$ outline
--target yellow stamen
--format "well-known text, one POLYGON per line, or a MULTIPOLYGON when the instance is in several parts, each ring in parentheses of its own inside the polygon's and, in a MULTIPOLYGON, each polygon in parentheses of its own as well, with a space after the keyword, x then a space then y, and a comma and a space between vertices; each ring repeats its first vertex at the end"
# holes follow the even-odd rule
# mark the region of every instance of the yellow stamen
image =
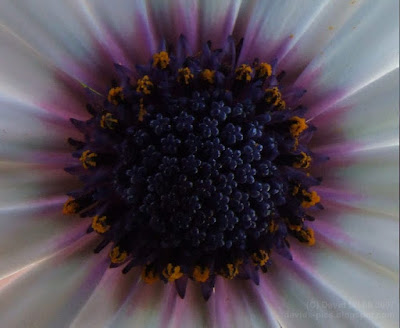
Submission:
POLYGON ((305 190, 302 190, 302 194, 304 198, 304 199, 301 204, 302 207, 307 208, 311 207, 315 205, 320 202, 320 197, 315 191, 311 191, 311 193, 305 190))
POLYGON ((68 214, 74 214, 79 212, 80 207, 77 201, 71 197, 65 202, 65 203, 63 207, 63 214, 67 215, 68 214))
POLYGON ((283 101, 282 96, 278 88, 279 87, 274 87, 265 90, 265 98, 268 105, 270 105, 274 106, 276 110, 282 110, 286 108, 286 104, 284 100, 283 101))
POLYGON ((288 224, 288 228, 293 231, 297 231, 297 232, 301 231, 302 227, 299 225, 294 225, 288 224))
POLYGON ((299 185, 295 185, 293 188, 292 194, 293 196, 297 194, 298 194, 298 193, 300 189, 299 185))
POLYGON ((212 84, 215 82, 215 71, 207 69, 204 69, 200 74, 201 78, 206 81, 212 84))
POLYGON ((208 280, 210 273, 210 271, 208 267, 195 266, 193 273, 193 278, 198 282, 205 282, 208 280))
POLYGON ((279 226, 280 225, 276 224, 274 220, 271 220, 269 224, 269 228, 268 228, 270 233, 276 232, 278 230, 279 226))
POLYGON ((162 271, 163 276, 170 282, 174 281, 182 277, 183 276, 183 272, 179 271, 181 270, 181 267, 179 266, 175 266, 171 263, 168 263, 167 267, 162 271))
POLYGON ((108 96, 107 98, 109 102, 115 105, 118 105, 124 98, 123 92, 123 88, 121 87, 114 87, 116 88, 111 88, 108 94, 108 96))
POLYGON ((104 233, 110 229, 110 226, 106 224, 105 220, 106 222, 107 217, 105 216, 100 217, 96 215, 94 218, 93 216, 92 225, 93 230, 99 233, 104 233))
POLYGON ((247 82, 250 82, 252 77, 251 76, 253 70, 252 69, 249 65, 241 64, 236 70, 236 79, 239 80, 243 80, 247 82))
POLYGON ((252 254, 252 256, 251 256, 254 263, 255 264, 261 266, 263 266, 268 262, 269 258, 268 252, 262 249, 259 249, 258 251, 252 254))
POLYGON ((178 77, 177 79, 179 83, 183 83, 187 85, 189 84, 190 80, 194 78, 194 76, 191 72, 191 70, 187 67, 183 68, 180 68, 178 71, 178 77))
POLYGON ((299 233, 300 237, 310 246, 313 246, 315 243, 315 238, 313 229, 309 228, 305 229, 307 230, 301 230, 299 233))
POLYGON ((305 153, 303 152, 302 152, 299 154, 303 157, 298 161, 293 163, 293 167, 298 168, 309 168, 309 167, 311 163, 312 158, 305 153))
POLYGON ((291 135, 295 138, 298 138, 302 132, 308 128, 308 125, 306 124, 306 120, 297 116, 294 116, 289 120, 293 122, 290 126, 290 131, 291 135))
POLYGON ((114 129, 116 124, 118 124, 118 120, 114 118, 113 117, 111 113, 105 113, 107 114, 102 115, 100 123, 101 128, 105 129, 107 128, 112 130, 113 129, 114 129))
POLYGON ((239 267, 243 262, 240 260, 239 260, 235 262, 237 263, 228 263, 226 266, 226 270, 222 270, 221 273, 222 276, 228 279, 232 279, 239 274, 239 267))
POLYGON ((256 68, 257 76, 260 78, 266 77, 270 77, 272 74, 272 68, 270 64, 263 62, 261 62, 256 68))
POLYGON ((151 94, 151 90, 153 86, 153 84, 150 80, 148 75, 145 75, 144 77, 138 80, 137 85, 136 91, 138 92, 142 92, 142 93, 147 95, 151 94))
POLYGON ((90 151, 91 150, 87 150, 83 152, 79 160, 81 161, 84 168, 87 169, 90 167, 96 167, 97 163, 96 162, 96 157, 99 156, 95 153, 90 151))
POLYGON ((109 255, 112 263, 117 264, 124 262, 128 255, 126 251, 122 251, 121 253, 119 246, 117 246, 112 249, 109 255))
POLYGON ((139 109, 138 120, 138 121, 142 122, 144 118, 144 117, 147 113, 146 109, 144 108, 143 99, 140 99, 139 109))
POLYGON ((162 51, 153 55, 153 66, 154 68, 158 67, 159 68, 164 69, 169 65, 170 61, 170 59, 167 52, 166 51, 162 51))
POLYGON ((159 280, 159 278, 153 267, 149 265, 146 265, 143 269, 141 277, 144 282, 148 284, 151 284, 159 280))

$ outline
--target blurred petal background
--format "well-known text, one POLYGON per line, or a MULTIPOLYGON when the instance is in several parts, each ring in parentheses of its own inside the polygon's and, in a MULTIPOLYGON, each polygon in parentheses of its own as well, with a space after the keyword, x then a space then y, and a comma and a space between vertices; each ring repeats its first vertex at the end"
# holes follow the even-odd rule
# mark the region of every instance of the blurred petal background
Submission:
POLYGON ((399 5, 397 1, 348 0, 260 1, 173 1, 72 0, 68 1, 33 0, 0 0, 0 314, 2 327, 320 327, 394 327, 398 326, 399 206, 398 114, 399 106, 399 5), (215 294, 205 303, 195 285, 190 285, 184 300, 178 297, 173 286, 160 284, 146 285, 140 281, 139 270, 123 276, 119 270, 107 270, 108 262, 106 252, 93 256, 92 250, 98 241, 97 236, 84 234, 89 221, 73 217, 62 217, 61 210, 66 194, 77 182, 62 170, 71 159, 66 137, 77 135, 68 118, 85 118, 83 83, 97 90, 105 90, 113 73, 113 62, 121 63, 129 67, 148 61, 162 39, 174 43, 182 32, 196 51, 204 41, 212 40, 214 46, 219 47, 229 35, 245 39, 240 61, 279 58, 279 67, 287 72, 286 80, 308 90, 303 103, 309 107, 309 117, 318 128, 314 138, 314 149, 329 155, 331 159, 319 172, 325 179, 319 190, 325 209, 314 224, 317 242, 314 247, 303 249, 292 243, 293 262, 276 256, 271 270, 262 277, 259 287, 249 282, 218 280, 215 294))

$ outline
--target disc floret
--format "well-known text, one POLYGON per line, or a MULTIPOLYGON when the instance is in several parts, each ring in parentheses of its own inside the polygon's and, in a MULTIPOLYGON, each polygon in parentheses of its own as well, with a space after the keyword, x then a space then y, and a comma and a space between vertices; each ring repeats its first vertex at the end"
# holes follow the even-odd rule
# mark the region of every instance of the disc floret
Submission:
POLYGON ((142 280, 147 283, 158 281, 175 282, 179 294, 183 297, 188 278, 198 282, 206 299, 210 297, 217 276, 233 279, 251 279, 257 284, 259 271, 267 271, 273 251, 290 257, 288 238, 289 234, 308 245, 315 244, 314 231, 304 222, 314 220, 306 211, 321 208, 319 195, 309 188, 320 183, 308 171, 315 161, 307 143, 315 129, 304 117, 306 109, 296 104, 299 99, 285 102, 285 91, 279 84, 274 63, 261 62, 257 59, 251 63, 237 63, 238 47, 232 46, 213 50, 209 42, 204 46, 206 50, 195 55, 182 51, 185 40, 181 38, 176 52, 164 49, 154 55, 147 65, 137 67, 135 76, 126 68, 116 65, 121 80, 113 81, 107 95, 102 98, 95 92, 96 102, 87 106, 92 118, 87 121, 70 120, 84 135, 81 141, 70 139, 70 144, 75 147, 74 157, 78 159, 77 165, 65 170, 79 176, 85 185, 82 189, 72 192, 64 208, 64 213, 79 213, 83 217, 93 217, 88 232, 96 231, 104 238, 96 253, 111 242, 110 261, 112 266, 124 265, 125 273, 135 266, 142 266, 142 280))

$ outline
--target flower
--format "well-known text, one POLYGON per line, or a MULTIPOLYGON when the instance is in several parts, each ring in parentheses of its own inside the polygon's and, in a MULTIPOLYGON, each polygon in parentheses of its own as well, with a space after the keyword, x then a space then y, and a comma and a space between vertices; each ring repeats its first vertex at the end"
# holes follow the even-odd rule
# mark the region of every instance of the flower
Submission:
MULTIPOLYGON (((0 314, 6 327, 98 326, 132 327, 155 326, 214 327, 317 326, 394 326, 398 319, 397 304, 398 264, 398 66, 398 5, 393 1, 341 1, 316 3, 312 1, 293 2, 253 1, 121 1, 71 2, 59 3, 30 0, 23 6, 14 1, 0 3, 0 59, 0 91, 2 114, 0 134, 1 227, 0 314), (69 123, 69 118, 86 119, 82 106, 86 103, 83 85, 106 94, 115 61, 131 68, 138 63, 146 63, 157 51, 162 38, 173 44, 182 32, 193 49, 200 49, 200 45, 210 39, 216 47, 222 46, 230 34, 244 40, 239 63, 255 58, 267 61, 277 57, 279 68, 286 71, 286 82, 308 89, 301 102, 309 108, 307 119, 319 128, 312 141, 312 149, 330 156, 330 161, 312 173, 324 177, 323 184, 316 189, 325 207, 313 225, 316 241, 315 246, 305 249, 291 242, 292 262, 275 255, 274 263, 256 286, 244 281, 218 280, 215 294, 205 303, 195 285, 189 284, 185 299, 179 299, 172 284, 145 285, 140 280, 140 270, 134 269, 127 276, 108 268, 109 257, 91 253, 99 241, 95 234, 85 235, 88 222, 72 216, 64 217, 61 212, 65 193, 80 185, 60 169, 72 163, 66 137, 79 138, 79 133, 69 123)), ((81 161, 89 166, 96 162, 96 157, 87 152, 81 161)), ((103 125, 114 127, 113 116, 104 116, 103 125)), ((99 229, 108 229, 101 216, 94 224, 99 229)), ((110 99, 117 102, 122 98, 118 88, 110 99)), ((117 249, 114 253, 116 260, 126 256, 117 249)), ((250 76, 244 68, 242 75, 245 81, 250 76)))

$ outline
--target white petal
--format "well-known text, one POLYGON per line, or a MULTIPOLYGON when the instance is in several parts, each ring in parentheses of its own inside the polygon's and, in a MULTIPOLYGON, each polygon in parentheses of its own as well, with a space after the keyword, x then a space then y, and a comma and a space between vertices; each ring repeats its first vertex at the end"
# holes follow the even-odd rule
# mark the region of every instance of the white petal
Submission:
POLYGON ((336 100, 353 93, 398 67, 398 31, 393 27, 398 25, 398 3, 390 1, 381 2, 371 1, 360 2, 360 8, 341 28, 323 52, 316 55, 296 82, 300 86, 305 86, 308 90, 305 100, 314 105, 311 111, 318 112, 322 106, 326 106, 326 101, 329 94, 336 93, 336 100))
MULTIPOLYGON (((329 1, 319 1, 317 2, 310 0, 295 3, 289 0, 276 2, 274 1, 261 1, 257 2, 250 8, 246 7, 243 15, 248 16, 250 10, 250 15, 244 35, 238 35, 238 37, 244 37, 244 42, 243 49, 240 60, 250 62, 256 57, 262 60, 270 60, 283 55, 298 36, 304 33, 316 17, 326 5, 329 1)), ((239 12, 239 17, 243 14, 239 12)))
POLYGON ((397 311, 394 287, 396 283, 392 276, 387 277, 383 273, 365 265, 355 258, 339 252, 332 247, 324 245, 320 242, 312 248, 304 250, 303 246, 297 247, 296 241, 292 241, 292 247, 293 261, 289 261, 279 256, 273 256, 273 265, 262 281, 260 287, 265 298, 265 302, 273 308, 277 319, 283 327, 358 327, 362 326, 367 327, 384 326, 382 322, 389 326, 396 322, 397 311), (385 308, 379 308, 385 303, 385 308), (331 267, 334 261, 335 266, 331 267))
POLYGON ((1 3, 0 18, 2 25, 23 40, 43 58, 66 73, 83 82, 95 88, 104 87, 104 83, 109 83, 108 79, 112 70, 112 59, 90 30, 86 23, 85 13, 81 7, 83 2, 75 0, 59 3, 48 0, 28 0, 22 4, 6 0, 1 3))
POLYGON ((160 36, 167 39, 171 42, 175 42, 180 34, 184 34, 188 39, 194 50, 197 50, 206 41, 211 40, 214 48, 222 47, 228 36, 232 34, 240 6, 241 1, 229 1, 225 0, 219 1, 207 0, 199 2, 197 1, 184 1, 180 0, 162 1, 149 1, 151 10, 153 14, 153 21, 160 36))
POLYGON ((120 62, 131 67, 137 64, 147 63, 150 57, 156 50, 158 43, 151 19, 148 14, 147 1, 142 0, 126 1, 117 0, 112 2, 104 0, 98 1, 88 1, 82 2, 81 10, 85 13, 88 24, 92 33, 96 38, 102 49, 110 55, 114 62, 120 62))
POLYGON ((37 116, 47 114, 47 120, 58 122, 63 119, 67 120, 72 114, 82 118, 83 104, 84 90, 77 81, 69 78, 64 74, 42 59, 38 53, 28 45, 25 41, 3 26, 0 26, 0 41, 2 45, 0 49, 0 55, 3 61, 0 67, 0 98, 2 109, 7 115, 12 115, 15 109, 10 107, 14 105, 19 107, 28 106, 22 109, 27 117, 32 113, 37 116))
POLYGON ((93 236, 76 242, 69 247, 29 268, 22 276, 3 287, 0 294, 0 313, 3 325, 7 327, 53 327, 68 326, 99 282, 109 262, 106 255, 93 255, 93 248, 97 239, 93 233, 93 236))
POLYGON ((63 203, 67 197, 63 196, 29 201, 0 208, 0 251, 2 260, 0 264, 0 277, 4 277, 42 258, 52 254, 56 251, 68 245, 73 241, 85 235, 86 230, 90 223, 87 219, 83 220, 75 217, 63 216, 61 212, 63 203))

